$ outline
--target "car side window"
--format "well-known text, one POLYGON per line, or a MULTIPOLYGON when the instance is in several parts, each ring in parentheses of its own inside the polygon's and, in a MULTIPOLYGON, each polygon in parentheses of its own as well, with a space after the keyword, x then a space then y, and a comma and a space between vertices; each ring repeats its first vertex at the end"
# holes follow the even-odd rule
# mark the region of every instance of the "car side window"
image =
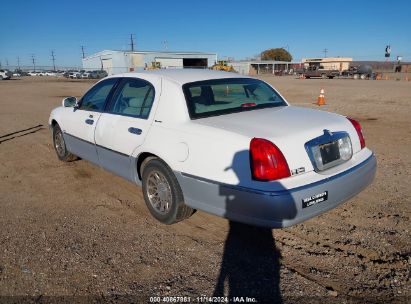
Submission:
POLYGON ((146 81, 141 79, 131 78, 124 78, 121 82, 117 90, 107 111, 114 114, 118 114, 131 116, 139 118, 147 119, 149 115, 154 99, 155 94, 154 88, 150 83, 146 81))
POLYGON ((103 111, 106 100, 111 90, 115 84, 119 80, 116 78, 111 78, 100 82, 89 90, 83 97, 79 108, 80 110, 97 111, 103 111))

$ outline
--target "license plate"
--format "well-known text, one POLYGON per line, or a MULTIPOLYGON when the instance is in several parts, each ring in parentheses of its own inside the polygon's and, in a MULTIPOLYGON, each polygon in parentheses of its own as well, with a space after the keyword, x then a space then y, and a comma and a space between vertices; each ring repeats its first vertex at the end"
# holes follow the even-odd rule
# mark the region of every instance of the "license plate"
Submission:
POLYGON ((325 165, 332 162, 337 160, 340 159, 340 153, 339 148, 338 141, 334 141, 329 143, 323 144, 319 146, 321 156, 323 165, 325 165))

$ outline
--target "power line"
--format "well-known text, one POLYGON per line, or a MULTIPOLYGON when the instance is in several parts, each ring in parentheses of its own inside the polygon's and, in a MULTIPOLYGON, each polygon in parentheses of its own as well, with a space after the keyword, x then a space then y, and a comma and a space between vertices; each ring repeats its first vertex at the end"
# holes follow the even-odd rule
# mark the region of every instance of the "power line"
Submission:
POLYGON ((51 52, 51 55, 53 63, 53 71, 56 71, 55 60, 55 55, 53 49, 51 52))

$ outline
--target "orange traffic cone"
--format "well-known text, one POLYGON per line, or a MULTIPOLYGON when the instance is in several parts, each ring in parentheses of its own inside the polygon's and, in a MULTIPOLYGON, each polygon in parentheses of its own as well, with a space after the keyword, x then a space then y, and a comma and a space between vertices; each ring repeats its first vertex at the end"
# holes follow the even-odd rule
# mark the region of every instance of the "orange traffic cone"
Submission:
POLYGON ((317 99, 317 103, 315 103, 319 106, 325 105, 326 104, 325 99, 325 93, 323 88, 320 90, 320 94, 317 99))

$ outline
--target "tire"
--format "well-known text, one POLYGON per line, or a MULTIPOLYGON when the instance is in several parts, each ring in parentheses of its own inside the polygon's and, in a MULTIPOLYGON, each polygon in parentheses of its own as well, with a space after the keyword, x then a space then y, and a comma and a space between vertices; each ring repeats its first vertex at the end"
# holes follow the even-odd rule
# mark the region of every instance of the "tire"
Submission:
POLYGON ((0 75, 0 80, 3 80, 3 76, 0 75))
POLYGON ((64 140, 63 134, 58 124, 56 124, 53 128, 53 145, 56 152, 58 158, 62 161, 69 162, 77 159, 77 157, 73 154, 68 151, 64 140))
POLYGON ((367 75, 363 74, 361 74, 360 77, 360 79, 365 80, 367 77, 367 75))
POLYGON ((176 223, 190 217, 193 213, 193 209, 189 207, 184 203, 184 199, 182 191, 174 174, 168 166, 158 158, 150 159, 143 167, 142 178, 142 186, 145 203, 152 216, 162 223, 168 225, 176 223))

